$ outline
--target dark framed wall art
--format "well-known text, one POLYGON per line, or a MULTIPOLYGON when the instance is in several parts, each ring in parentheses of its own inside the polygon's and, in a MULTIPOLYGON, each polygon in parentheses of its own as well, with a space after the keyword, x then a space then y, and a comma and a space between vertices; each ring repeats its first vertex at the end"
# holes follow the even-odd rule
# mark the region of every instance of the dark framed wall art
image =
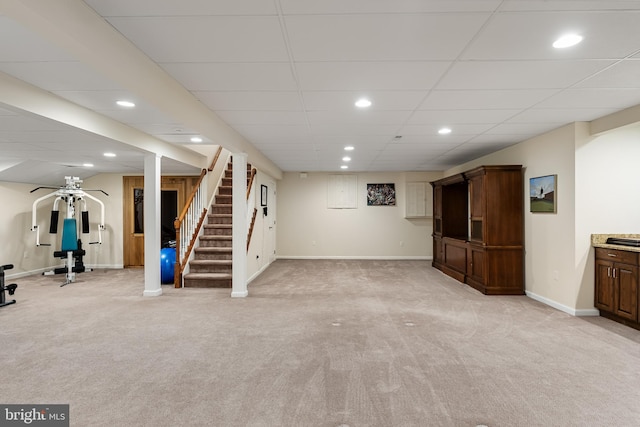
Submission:
POLYGON ((396 198, 395 183, 387 183, 385 184, 367 184, 367 206, 396 206, 396 198))
POLYGON ((268 187, 265 185, 261 185, 261 192, 260 203, 262 207, 268 206, 267 205, 268 187))

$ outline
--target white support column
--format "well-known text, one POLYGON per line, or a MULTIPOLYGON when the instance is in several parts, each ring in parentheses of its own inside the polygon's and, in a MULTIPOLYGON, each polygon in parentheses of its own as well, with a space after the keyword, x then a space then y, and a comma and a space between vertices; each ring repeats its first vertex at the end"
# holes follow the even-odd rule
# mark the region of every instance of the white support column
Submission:
POLYGON ((247 203, 246 199, 247 183, 247 153, 233 153, 232 158, 233 171, 232 178, 232 184, 233 188, 232 193, 232 234, 233 238, 232 273, 232 297, 244 297, 248 296, 247 283, 247 252, 246 248, 247 240, 247 203))
POLYGON ((161 156, 154 153, 145 154, 144 165, 144 248, 145 253, 144 257, 145 287, 143 294, 145 296, 160 296, 162 293, 161 285, 160 262, 161 236, 161 156))

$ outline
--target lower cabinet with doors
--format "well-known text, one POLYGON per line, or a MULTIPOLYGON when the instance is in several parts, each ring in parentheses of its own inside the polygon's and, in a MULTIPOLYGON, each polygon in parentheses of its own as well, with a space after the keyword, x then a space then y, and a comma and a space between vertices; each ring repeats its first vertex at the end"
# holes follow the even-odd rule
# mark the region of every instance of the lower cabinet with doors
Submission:
POLYGON ((626 324, 640 330, 640 320, 638 316, 638 290, 639 268, 639 252, 602 248, 595 248, 595 307, 599 309, 602 316, 626 324))

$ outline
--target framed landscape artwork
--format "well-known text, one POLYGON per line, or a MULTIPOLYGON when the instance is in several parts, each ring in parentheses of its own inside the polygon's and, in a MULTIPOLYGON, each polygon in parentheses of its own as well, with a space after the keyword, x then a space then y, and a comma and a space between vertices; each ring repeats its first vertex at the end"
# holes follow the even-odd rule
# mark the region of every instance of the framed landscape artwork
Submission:
POLYGON ((530 178, 530 211, 533 213, 556 213, 557 209, 557 175, 548 175, 545 176, 530 178))

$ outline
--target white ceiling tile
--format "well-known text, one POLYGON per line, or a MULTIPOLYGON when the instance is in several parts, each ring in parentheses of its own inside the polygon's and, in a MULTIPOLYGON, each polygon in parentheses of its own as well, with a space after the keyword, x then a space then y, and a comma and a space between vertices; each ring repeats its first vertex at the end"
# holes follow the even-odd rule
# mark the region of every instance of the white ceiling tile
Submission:
POLYGON ((414 113, 408 122, 411 125, 440 124, 438 125, 474 124, 495 123, 499 123, 508 119, 518 113, 519 110, 494 110, 490 109, 478 110, 465 110, 459 109, 457 110, 421 110, 414 113))
POLYGON ((471 143, 491 143, 500 144, 504 146, 509 146, 520 142, 527 138, 520 134, 484 134, 482 135, 478 135, 468 141, 471 143))
MULTIPOLYGON (((305 107, 307 111, 320 110, 343 111, 352 111, 356 100, 363 96, 363 92, 351 91, 306 91, 302 94, 304 101, 305 107)), ((411 111, 415 110, 427 94, 427 91, 367 91, 366 95, 373 103, 369 110, 400 110, 411 111)))
POLYGON ((428 1, 420 0, 396 0, 392 1, 380 0, 325 0, 321 1, 313 0, 279 0, 284 14, 336 14, 369 13, 422 13, 445 12, 490 12, 500 5, 501 0, 432 0, 428 1))
POLYGON ((452 129, 452 134, 448 135, 440 135, 436 132, 443 126, 440 122, 435 124, 425 125, 405 125, 400 129, 399 134, 404 136, 419 135, 426 135, 442 137, 447 137, 453 135, 472 135, 485 132, 494 125, 490 123, 476 124, 456 124, 452 129))
POLYGON ((334 124, 317 124, 312 126, 313 134, 321 138, 328 136, 334 136, 346 138, 351 138, 355 137, 380 135, 385 136, 390 139, 397 134, 398 125, 356 125, 334 124))
POLYGON ((311 136, 308 126, 291 126, 293 125, 284 126, 254 125, 237 125, 233 127, 250 141, 258 141, 262 138, 265 138, 269 140, 273 140, 279 138, 307 138, 311 136))
POLYGON ((597 109, 626 108, 640 103, 640 88, 635 89, 627 88, 612 89, 610 88, 603 89, 587 88, 585 89, 570 89, 563 91, 544 101, 537 105, 536 108, 574 108, 579 109, 587 105, 591 108, 597 109))
POLYGON ((501 10, 506 11, 590 11, 600 10, 602 11, 640 9, 640 4, 635 0, 555 0, 551 1, 529 0, 505 0, 501 6, 501 10))
POLYGON ((462 60, 513 60, 534 59, 557 60, 576 59, 623 58, 637 51, 638 47, 636 41, 640 36, 640 27, 637 23, 640 19, 640 10, 634 11, 625 10, 617 12, 561 12, 499 13, 492 19, 462 56, 462 60), (557 38, 565 34, 574 32, 584 36, 583 42, 569 49, 556 49, 551 46, 557 38))
POLYGON ((186 62, 199 63, 203 62, 264 61, 288 61, 288 56, 278 18, 274 16, 189 16, 187 17, 115 17, 107 19, 114 27, 156 62, 186 62))
POLYGON ((400 91, 415 90, 422 91, 431 89, 438 81, 451 64, 446 61, 417 61, 413 62, 399 61, 394 62, 304 62, 295 64, 301 90, 306 91, 362 91, 364 95, 368 91, 400 91))
POLYGON ((388 60, 454 60, 465 46, 469 38, 473 36, 490 14, 348 14, 346 15, 297 15, 285 17, 286 25, 294 61, 365 61, 388 60))
POLYGON ((245 110, 282 111, 303 111, 298 92, 292 91, 287 92, 275 91, 195 91, 194 95, 210 108, 214 110, 220 110, 241 111, 245 110))
POLYGON ((307 114, 311 126, 335 125, 360 125, 364 126, 369 125, 396 125, 396 128, 402 125, 410 117, 411 111, 387 111, 367 110, 365 111, 352 109, 351 111, 338 111, 334 110, 328 111, 310 111, 307 114))
POLYGON ((565 61, 482 61, 460 62, 455 64, 439 84, 437 89, 450 90, 471 89, 475 90, 510 89, 558 89, 568 87, 601 70, 612 64, 614 61, 600 60, 596 61, 584 60, 569 60, 565 61))
POLYGON ((194 91, 297 91, 297 86, 288 63, 204 63, 200 64, 188 63, 165 63, 160 65, 184 86, 188 89, 194 91))
POLYGON ((544 133, 562 126, 558 123, 507 123, 503 124, 497 125, 485 133, 485 135, 520 135, 522 136, 521 140, 540 134, 539 129, 545 129, 541 132, 544 133))
POLYGON ((264 15, 275 14, 277 10, 272 2, 261 0, 182 0, 178 1, 172 0, 85 0, 93 9, 103 16, 182 16, 205 15, 264 15))
POLYGON ((590 121, 603 116, 615 112, 615 110, 609 109, 590 108, 588 109, 576 107, 578 108, 536 108, 524 111, 504 123, 555 123, 558 127, 564 124, 576 121, 590 121))
POLYGON ((511 109, 528 108, 558 92, 558 89, 516 90, 433 90, 419 108, 424 110, 437 109, 466 109, 470 110, 475 109, 511 109))
POLYGON ((640 60, 628 60, 621 61, 610 67, 600 72, 577 84, 574 88, 638 88, 640 72, 640 60))
POLYGON ((234 111, 218 110, 217 113, 224 121, 231 125, 287 125, 300 125, 302 126, 306 124, 306 119, 303 112, 277 111, 234 111))

